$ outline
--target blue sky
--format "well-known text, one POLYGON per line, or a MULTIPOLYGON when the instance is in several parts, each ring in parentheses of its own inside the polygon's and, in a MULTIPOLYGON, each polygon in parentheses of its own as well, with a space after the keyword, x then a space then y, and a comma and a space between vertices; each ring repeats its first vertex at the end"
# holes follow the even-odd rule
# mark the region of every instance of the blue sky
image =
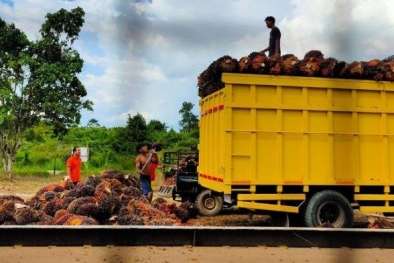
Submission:
POLYGON ((125 126, 128 114, 132 116, 140 112, 147 121, 154 119, 164 122, 171 128, 178 129, 179 114, 183 101, 192 102, 194 106, 194 113, 198 115, 197 76, 215 60, 225 55, 238 59, 255 51, 259 51, 267 47, 269 34, 264 22, 265 16, 272 15, 277 19, 276 24, 282 32, 282 54, 293 54, 301 58, 310 50, 320 50, 327 57, 332 57, 349 62, 357 60, 383 59, 394 54, 394 30, 394 0, 278 0, 274 1, 260 0, 137 0, 75 0, 71 1, 57 0, 46 1, 40 0, 0 0, 0 17, 8 23, 13 23, 27 34, 31 41, 39 37, 39 30, 47 13, 53 13, 62 8, 69 10, 78 6, 82 7, 86 13, 85 22, 79 39, 73 46, 78 50, 85 62, 80 78, 88 92, 88 99, 94 101, 94 112, 83 112, 82 125, 86 125, 87 121, 93 118, 97 119, 101 125, 106 127, 125 126))

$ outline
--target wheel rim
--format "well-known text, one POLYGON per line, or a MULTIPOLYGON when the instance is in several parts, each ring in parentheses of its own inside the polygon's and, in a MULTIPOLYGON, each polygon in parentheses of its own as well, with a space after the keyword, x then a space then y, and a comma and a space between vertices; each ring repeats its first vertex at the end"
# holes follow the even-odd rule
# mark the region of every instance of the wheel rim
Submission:
POLYGON ((342 226, 344 224, 345 220, 345 212, 343 208, 337 203, 332 201, 329 201, 325 202, 319 207, 318 212, 318 222, 320 226, 325 227, 333 227, 338 228, 342 226))
POLYGON ((209 210, 211 210, 215 208, 216 204, 215 199, 212 197, 207 197, 204 201, 204 207, 209 210))

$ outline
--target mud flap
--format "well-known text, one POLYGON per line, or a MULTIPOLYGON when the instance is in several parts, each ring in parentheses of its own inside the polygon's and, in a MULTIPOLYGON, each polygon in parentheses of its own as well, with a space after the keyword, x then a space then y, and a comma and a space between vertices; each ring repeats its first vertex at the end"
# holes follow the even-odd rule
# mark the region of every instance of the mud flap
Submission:
POLYGON ((162 197, 171 198, 172 196, 173 190, 175 187, 175 185, 171 185, 173 186, 160 186, 159 190, 158 191, 158 196, 162 197))

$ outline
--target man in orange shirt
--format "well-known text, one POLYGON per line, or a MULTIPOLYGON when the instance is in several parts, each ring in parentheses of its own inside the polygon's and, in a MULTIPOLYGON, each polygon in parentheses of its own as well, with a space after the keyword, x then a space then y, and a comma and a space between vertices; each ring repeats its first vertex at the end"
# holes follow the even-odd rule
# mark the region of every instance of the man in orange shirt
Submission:
POLYGON ((81 172, 82 160, 80 156, 81 154, 81 149, 78 147, 74 147, 73 150, 72 156, 69 157, 66 164, 67 168, 67 175, 65 179, 65 181, 70 180, 75 184, 77 184, 81 179, 81 172))

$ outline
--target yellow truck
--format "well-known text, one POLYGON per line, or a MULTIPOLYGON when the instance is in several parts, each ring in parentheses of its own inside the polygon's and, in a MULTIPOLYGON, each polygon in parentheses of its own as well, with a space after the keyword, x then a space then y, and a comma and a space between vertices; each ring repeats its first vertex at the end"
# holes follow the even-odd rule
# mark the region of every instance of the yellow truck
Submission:
POLYGON ((394 212, 394 83, 369 80, 358 80, 325 78, 224 73, 221 78, 226 87, 200 99, 200 129, 198 181, 204 189, 197 198, 196 202, 203 214, 215 215, 224 202, 234 202, 238 207, 257 212, 266 212, 271 215, 273 225, 288 226, 291 215, 309 227, 323 226, 340 228, 353 226, 353 208, 358 208, 361 212, 390 214, 394 212))

